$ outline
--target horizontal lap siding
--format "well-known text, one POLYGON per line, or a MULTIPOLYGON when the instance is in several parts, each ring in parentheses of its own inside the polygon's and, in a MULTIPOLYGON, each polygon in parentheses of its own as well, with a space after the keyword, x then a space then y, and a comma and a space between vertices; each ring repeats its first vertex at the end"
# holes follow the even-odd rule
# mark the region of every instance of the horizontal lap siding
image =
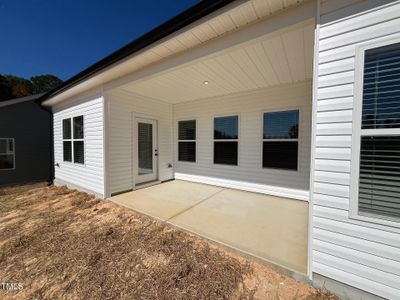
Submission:
POLYGON ((142 115, 150 118, 157 119, 158 125, 159 180, 163 181, 173 178, 173 169, 167 166, 173 163, 171 142, 172 138, 172 105, 165 102, 160 101, 133 94, 122 90, 108 92, 107 97, 109 108, 109 176, 110 192, 115 193, 133 189, 133 168, 132 153, 133 137, 132 126, 133 122, 132 117, 133 113, 142 115))
POLYGON ((386 1, 371 1, 330 0, 321 2, 321 22, 319 42, 317 95, 316 134, 313 199, 313 236, 312 271, 384 297, 394 299, 400 295, 400 234, 383 226, 372 228, 368 223, 349 219, 350 175, 353 115, 355 60, 356 46, 360 43, 400 32, 400 3, 395 3, 390 6, 375 6, 386 1))
POLYGON ((55 178, 63 181, 83 188, 94 192, 100 195, 104 195, 104 172, 103 149, 103 98, 97 95, 82 103, 78 103, 64 109, 56 109, 54 113, 54 145, 55 163, 59 163, 59 167, 55 166, 55 178), (81 165, 65 162, 63 162, 62 127, 62 119, 84 115, 84 130, 85 164, 81 165))
POLYGON ((309 181, 311 118, 311 83, 302 83, 290 86, 278 87, 245 93, 181 103, 174 105, 174 126, 175 132, 174 145, 176 154, 177 142, 177 121, 184 119, 197 119, 197 163, 178 162, 175 156, 175 171, 182 174, 214 177, 220 179, 224 179, 261 184, 293 189, 308 190, 309 186, 309 181), (283 171, 262 168, 262 112, 299 108, 301 116, 300 141, 299 154, 300 168, 299 172, 283 171), (213 164, 213 117, 223 115, 235 115, 239 115, 239 166, 222 166, 213 164))

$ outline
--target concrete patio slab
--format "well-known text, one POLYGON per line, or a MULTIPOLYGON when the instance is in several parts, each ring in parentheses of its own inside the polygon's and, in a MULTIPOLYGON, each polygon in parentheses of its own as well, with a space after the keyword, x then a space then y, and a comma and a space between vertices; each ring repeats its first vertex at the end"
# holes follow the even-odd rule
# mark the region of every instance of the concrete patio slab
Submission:
POLYGON ((111 201, 157 218, 182 228, 241 251, 281 266, 287 269, 304 274, 307 272, 308 242, 308 203, 301 201, 253 193, 178 180, 165 183, 112 197, 111 201))
POLYGON ((189 182, 173 180, 175 181, 172 181, 140 189, 130 192, 111 197, 109 200, 117 203, 132 209, 149 215, 165 221, 186 210, 215 194, 223 190, 224 189, 213 186, 198 184, 193 184, 189 182))
POLYGON ((307 273, 307 260, 308 254, 307 250, 308 204, 305 202, 270 196, 259 194, 227 189, 217 194, 182 214, 170 219, 171 223, 245 252, 267 260, 292 270, 303 273, 307 273))

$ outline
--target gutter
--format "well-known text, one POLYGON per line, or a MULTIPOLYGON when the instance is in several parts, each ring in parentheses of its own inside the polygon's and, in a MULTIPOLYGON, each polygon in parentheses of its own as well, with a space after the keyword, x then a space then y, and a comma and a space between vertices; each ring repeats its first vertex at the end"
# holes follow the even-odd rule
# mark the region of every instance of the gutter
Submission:
POLYGON ((110 66, 127 57, 133 54, 179 30, 223 7, 235 1, 236 0, 204 0, 186 10, 140 37, 123 47, 101 60, 74 76, 66 81, 58 87, 48 92, 38 99, 38 103, 41 103, 51 97, 58 95, 89 78, 110 66))

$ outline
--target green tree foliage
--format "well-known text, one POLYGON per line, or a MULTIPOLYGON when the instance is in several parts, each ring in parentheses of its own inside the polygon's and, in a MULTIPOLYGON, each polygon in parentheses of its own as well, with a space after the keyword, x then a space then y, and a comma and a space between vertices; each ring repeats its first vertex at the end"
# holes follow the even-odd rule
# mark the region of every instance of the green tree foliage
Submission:
POLYGON ((3 101, 7 100, 31 95, 45 92, 57 87, 62 83, 62 80, 57 77, 53 75, 46 74, 44 75, 34 76, 29 79, 22 78, 17 76, 9 75, 0 75, 0 101, 3 101))
POLYGON ((33 86, 32 88, 33 94, 36 94, 45 92, 50 90, 60 85, 63 81, 57 77, 53 75, 45 74, 47 75, 42 75, 31 77, 30 80, 33 86))
POLYGON ((13 98, 12 94, 12 90, 7 80, 4 76, 0 75, 0 101, 9 99, 13 98))

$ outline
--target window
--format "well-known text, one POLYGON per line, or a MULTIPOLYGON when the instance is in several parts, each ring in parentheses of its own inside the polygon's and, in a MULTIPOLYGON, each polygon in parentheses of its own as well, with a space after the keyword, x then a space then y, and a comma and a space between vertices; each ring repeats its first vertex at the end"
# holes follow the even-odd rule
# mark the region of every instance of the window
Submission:
POLYGON ((84 129, 83 116, 80 116, 72 118, 65 119, 62 121, 63 135, 63 161, 76 163, 80 164, 84 164, 84 129))
POLYGON ((263 168, 270 168, 292 170, 298 170, 298 147, 299 125, 299 110, 292 110, 290 111, 269 112, 263 113, 263 156, 262 160, 263 168))
POLYGON ((13 169, 15 168, 15 152, 14 139, 12 138, 0 138, 0 170, 13 169))
POLYGON ((227 116, 225 117, 218 117, 214 118, 214 164, 234 165, 238 165, 238 116, 227 116))
POLYGON ((400 97, 400 43, 365 49, 361 52, 360 61, 363 67, 361 79, 362 83, 359 96, 362 100, 362 105, 358 112, 360 123, 357 127, 355 136, 357 144, 355 148, 361 151, 355 151, 357 165, 358 185, 356 190, 358 202, 357 210, 359 215, 378 217, 396 221, 400 221, 400 97))
POLYGON ((184 121, 179 121, 178 124, 178 161, 191 162, 196 162, 196 120, 186 120, 184 121))

